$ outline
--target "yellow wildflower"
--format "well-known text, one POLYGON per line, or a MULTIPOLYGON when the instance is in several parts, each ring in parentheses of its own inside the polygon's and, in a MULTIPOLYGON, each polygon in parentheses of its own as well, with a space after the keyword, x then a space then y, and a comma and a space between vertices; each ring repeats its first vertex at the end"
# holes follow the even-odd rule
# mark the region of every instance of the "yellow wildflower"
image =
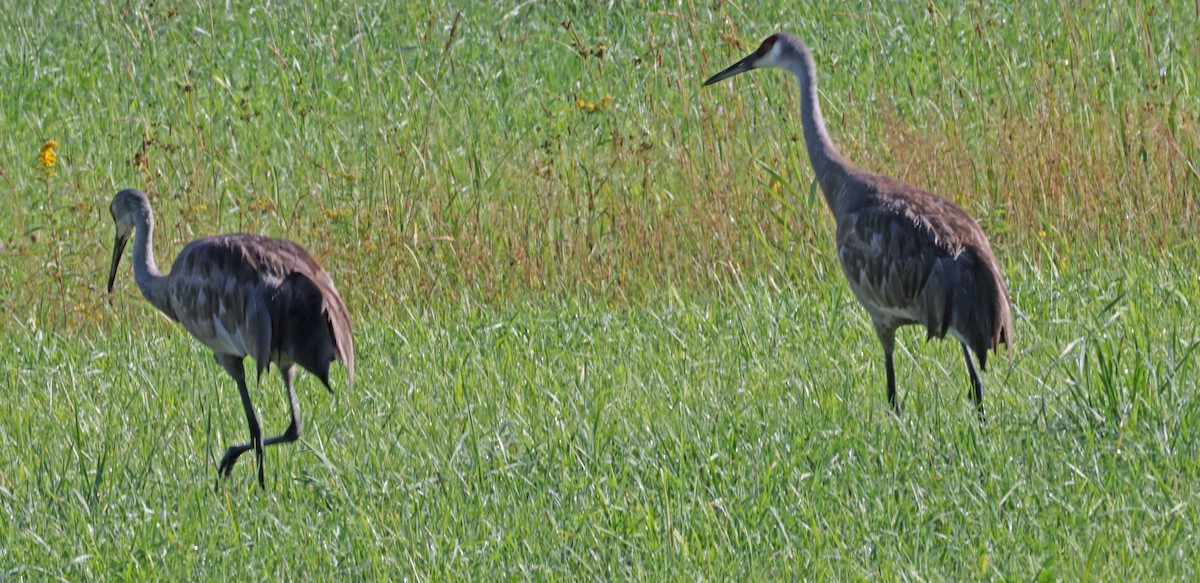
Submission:
POLYGON ((207 204, 199 204, 193 205, 191 207, 192 212, 201 212, 208 210, 207 204))
POLYGON ((265 197, 261 197, 248 205, 248 211, 261 211, 268 212, 274 210, 274 206, 272 202, 265 197))
POLYGON ((39 152, 37 159, 41 170, 49 176, 55 176, 54 166, 57 160, 57 155, 55 148, 59 145, 56 140, 51 139, 44 142, 39 152))
POLYGON ((773 177, 770 181, 770 188, 775 191, 780 191, 784 186, 782 180, 786 178, 786 170, 784 170, 779 172, 777 176, 779 178, 773 177))
POLYGON ((578 109, 590 114, 610 108, 613 102, 613 98, 609 95, 606 95, 597 103, 590 102, 582 99, 577 99, 575 103, 578 109))

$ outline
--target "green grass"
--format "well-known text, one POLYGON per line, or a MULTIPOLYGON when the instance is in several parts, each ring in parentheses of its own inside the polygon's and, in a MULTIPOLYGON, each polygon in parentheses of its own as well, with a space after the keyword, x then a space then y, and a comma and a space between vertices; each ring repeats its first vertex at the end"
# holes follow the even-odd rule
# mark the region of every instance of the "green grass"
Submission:
MULTIPOLYGON (((0 10, 0 306, 0 579, 154 579, 323 577, 443 579, 1197 579, 1200 460, 1199 375, 1200 225, 1200 5, 1069 7, 1051 1, 999 6, 628 3, 612 10, 565 2, 379 5, 40 3, 0 10), (879 348, 833 257, 831 220, 815 192, 799 132, 794 80, 765 71, 702 90, 699 83, 783 27, 814 47, 831 135, 852 161, 911 181, 962 203, 989 233, 1016 302, 1016 350, 984 373, 989 421, 975 419, 957 346, 903 330, 896 362, 905 416, 887 413, 879 348), (157 248, 161 265, 197 235, 240 230, 290 237, 309 248, 330 269, 355 318, 359 376, 352 390, 335 371, 333 396, 300 374, 304 441, 266 452, 268 492, 259 492, 248 456, 214 495, 215 462, 246 430, 234 386, 200 345, 141 300, 126 269, 111 300, 103 290, 113 232, 106 205, 123 185, 149 191, 158 217, 157 248), (61 144, 53 178, 35 168, 37 149, 50 138, 61 144)), ((251 390, 268 433, 283 429, 287 411, 275 373, 251 390)))
MULTIPOLYGON (((737 289, 709 300, 660 300, 614 311, 588 302, 540 300, 495 310, 465 301, 442 309, 404 308, 359 330, 359 384, 330 396, 310 377, 300 383, 307 436, 295 446, 267 450, 268 493, 260 493, 248 461, 213 495, 215 460, 246 432, 234 388, 196 343, 159 317, 120 323, 102 343, 53 336, 8 338, 2 347, 10 357, 0 445, 13 454, 0 470, 5 564, 64 577, 269 577, 324 573, 451 578, 581 576, 591 578, 772 578, 798 575, 837 578, 1084 577, 1153 579, 1194 577, 1200 456, 1200 404, 1195 400, 1200 329, 1177 294, 1143 288, 1131 277, 1107 287, 1016 279, 1014 291, 1029 302, 1020 328, 1025 343, 1011 363, 998 359, 986 377, 991 419, 976 423, 958 353, 951 344, 922 345, 916 332, 905 335, 898 363, 907 412, 897 421, 886 409, 878 347, 844 286, 737 289), (1096 300, 1055 304, 1057 294, 1096 300)), ((282 429, 287 415, 277 377, 254 393, 269 431, 282 429)))

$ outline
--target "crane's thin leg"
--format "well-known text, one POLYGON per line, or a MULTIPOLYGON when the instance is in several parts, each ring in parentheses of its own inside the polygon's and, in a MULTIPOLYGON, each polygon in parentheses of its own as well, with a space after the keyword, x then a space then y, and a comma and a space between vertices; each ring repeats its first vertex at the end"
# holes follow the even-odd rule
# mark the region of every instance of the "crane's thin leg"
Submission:
POLYGON ((889 404, 894 414, 898 416, 902 413, 897 400, 897 393, 892 349, 885 352, 885 362, 887 382, 887 395, 889 404))
POLYGON ((266 439, 263 443, 264 447, 280 443, 289 443, 297 440, 300 435, 300 422, 298 412, 298 403, 293 384, 295 373, 295 367, 293 365, 280 369, 284 382, 289 402, 291 418, 291 422, 288 428, 281 434, 266 439))
POLYGON ((230 474, 233 466, 242 454, 252 448, 255 450, 258 464, 258 472, 260 487, 265 490, 265 479, 263 467, 263 450, 262 432, 251 402, 245 378, 242 358, 226 355, 214 355, 216 359, 236 381, 246 416, 251 439, 249 443, 230 446, 221 460, 218 470, 218 479, 222 474, 227 478, 230 474))
POLYGON ((897 400, 897 392, 893 358, 895 339, 895 329, 877 321, 876 320, 875 326, 876 331, 884 352, 887 383, 887 395, 889 404, 894 414, 898 416, 901 414, 901 408, 897 400))
POLYGON ((963 354, 973 387, 972 397, 981 421, 986 419, 983 401, 983 384, 976 371, 972 358, 972 353, 965 343, 963 346, 963 354))

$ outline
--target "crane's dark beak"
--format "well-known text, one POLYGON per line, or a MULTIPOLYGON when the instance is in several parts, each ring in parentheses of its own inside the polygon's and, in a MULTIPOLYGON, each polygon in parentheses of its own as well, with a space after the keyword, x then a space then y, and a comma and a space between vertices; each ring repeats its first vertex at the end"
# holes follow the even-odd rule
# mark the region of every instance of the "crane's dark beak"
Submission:
POLYGON ((127 233, 123 236, 118 232, 114 240, 113 253, 107 287, 108 293, 112 293, 114 289, 114 284, 117 271, 124 250, 131 234, 127 233))
POLYGON ((759 54, 755 52, 740 60, 734 64, 714 75, 702 84, 706 86, 751 70, 755 69, 754 62, 759 54))

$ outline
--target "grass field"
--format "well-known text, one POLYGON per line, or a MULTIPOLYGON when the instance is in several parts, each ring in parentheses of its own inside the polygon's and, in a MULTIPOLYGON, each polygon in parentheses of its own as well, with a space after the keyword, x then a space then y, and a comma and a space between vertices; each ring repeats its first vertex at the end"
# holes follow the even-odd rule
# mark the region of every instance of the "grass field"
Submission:
MULTIPOLYGON (((1199 2, 1078 7, 1044 1, 998 6, 794 3, 504 3, 441 4, 28 3, 0 13, 0 354, 0 579, 410 578, 415 579, 845 579, 1193 580, 1200 576, 1200 322, 1200 69, 1199 2), (831 135, 849 159, 954 199, 979 219, 1004 267, 1015 306, 1016 349, 984 372, 989 420, 974 417, 957 346, 905 328, 896 357, 904 418, 887 412, 881 352, 834 259, 832 222, 815 188, 800 134, 795 80, 765 71, 702 90, 700 83, 782 28, 813 46, 831 135), (207 233, 245 231, 288 237, 308 247, 329 269, 355 317, 359 375, 352 390, 338 368, 332 395, 302 372, 298 385, 306 434, 298 444, 266 451, 267 492, 259 492, 249 456, 213 494, 217 459, 247 432, 234 386, 199 343, 141 299, 126 266, 112 298, 103 290, 113 235, 107 204, 123 185, 147 190, 157 210, 156 252, 163 268, 187 241, 207 233), (55 167, 38 168, 39 147, 58 141, 55 167)), ((282 430, 288 414, 277 375, 251 387, 266 432, 282 430)))

